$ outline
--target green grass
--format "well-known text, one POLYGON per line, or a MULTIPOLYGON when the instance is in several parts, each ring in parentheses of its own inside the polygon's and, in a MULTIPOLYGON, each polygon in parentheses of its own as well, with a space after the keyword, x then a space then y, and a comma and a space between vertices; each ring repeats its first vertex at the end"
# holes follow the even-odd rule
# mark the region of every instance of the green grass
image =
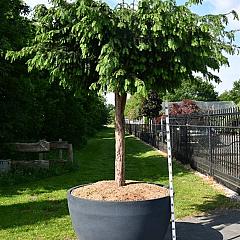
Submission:
MULTIPOLYGON (((94 138, 89 140, 88 144, 80 151, 75 151, 75 160, 79 165, 79 169, 75 171, 61 176, 57 176, 25 184, 17 185, 9 187, 0 187, 0 239, 9 240, 19 239, 23 240, 34 239, 39 240, 44 239, 65 240, 76 239, 75 235, 72 228, 67 206, 66 195, 66 191, 72 186, 95 181, 114 178, 114 140, 113 129, 104 129, 94 138)), ((199 177, 188 171, 176 162, 174 164, 174 180, 176 207, 176 213, 178 218, 190 215, 193 215, 218 208, 234 207, 239 208, 239 204, 230 201, 220 192, 203 182, 199 177)), ((132 137, 126 136, 126 171, 127 179, 140 180, 159 183, 167 185, 168 181, 167 160, 155 151, 132 137)))

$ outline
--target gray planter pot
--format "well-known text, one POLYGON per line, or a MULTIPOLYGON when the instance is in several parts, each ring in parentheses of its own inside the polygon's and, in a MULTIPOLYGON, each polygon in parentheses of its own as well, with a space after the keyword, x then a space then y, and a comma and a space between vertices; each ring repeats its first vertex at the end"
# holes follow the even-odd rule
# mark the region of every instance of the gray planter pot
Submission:
POLYGON ((77 235, 80 240, 163 240, 170 222, 170 197, 166 197, 152 200, 124 202, 100 201, 81 199, 73 196, 71 193, 75 188, 81 187, 80 185, 69 190, 67 195, 68 201, 68 205, 74 229, 77 235))

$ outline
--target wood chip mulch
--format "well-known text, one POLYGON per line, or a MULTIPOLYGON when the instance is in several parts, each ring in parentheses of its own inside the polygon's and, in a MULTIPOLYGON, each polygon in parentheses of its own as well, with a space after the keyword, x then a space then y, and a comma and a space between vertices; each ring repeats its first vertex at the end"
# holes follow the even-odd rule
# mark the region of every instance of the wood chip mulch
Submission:
POLYGON ((111 181, 101 181, 88 185, 83 186, 73 190, 72 195, 79 198, 95 200, 114 201, 135 201, 148 200, 160 198, 164 197, 169 195, 169 191, 165 188, 154 184, 132 181, 126 181, 126 185, 118 188, 114 180, 111 181))

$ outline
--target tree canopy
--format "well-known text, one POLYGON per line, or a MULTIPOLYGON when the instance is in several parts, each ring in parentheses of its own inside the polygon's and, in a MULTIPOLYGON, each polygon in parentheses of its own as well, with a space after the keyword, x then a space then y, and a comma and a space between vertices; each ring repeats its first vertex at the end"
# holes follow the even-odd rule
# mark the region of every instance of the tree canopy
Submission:
POLYGON ((182 82, 180 86, 176 88, 173 92, 169 92, 164 96, 164 100, 165 99, 172 102, 181 101, 185 99, 188 99, 200 101, 217 101, 218 99, 218 93, 214 90, 214 86, 211 82, 205 81, 201 78, 200 77, 196 77, 195 81, 191 81, 187 80, 182 82))
POLYGON ((30 56, 13 62, 5 59, 5 53, 9 50, 20 50, 25 46, 31 43, 34 37, 35 32, 35 28, 30 18, 28 18, 29 8, 22 1, 18 0, 11 1, 7 0, 1 0, 0 5, 0 107, 0 159, 9 158, 9 149, 5 149, 6 145, 5 143, 22 141, 31 142, 41 139, 54 140, 61 138, 74 144, 85 143, 87 136, 91 135, 103 125, 106 123, 108 113, 102 98, 97 97, 96 93, 89 94, 83 90, 77 92, 69 89, 65 89, 59 85, 59 78, 55 82, 49 83, 49 71, 41 71, 35 70, 28 74, 26 62, 30 56))
POLYGON ((158 117, 162 108, 162 101, 159 97, 158 93, 154 91, 150 91, 147 98, 145 99, 144 100, 142 104, 141 114, 146 117, 151 118, 158 117))
POLYGON ((0 117, 0 142, 12 140, 13 136, 17 137, 22 134, 28 134, 25 126, 28 126, 29 130, 31 125, 27 118, 24 118, 24 114, 31 112, 31 107, 27 106, 28 100, 26 96, 32 93, 30 86, 26 80, 27 68, 24 61, 17 61, 13 63, 5 59, 5 55, 8 50, 19 50, 26 45, 31 34, 31 26, 30 21, 25 17, 29 12, 28 7, 19 0, 14 1, 2 0, 0 3, 0 108, 1 112, 0 117), (23 111, 22 106, 26 106, 23 111), (22 111, 19 111, 20 107, 22 111))
POLYGON ((5 59, 5 55, 8 50, 19 50, 28 44, 28 38, 32 39, 31 38, 31 25, 29 19, 26 17, 29 12, 29 8, 19 0, 12 1, 6 0, 1 0, 0 5, 0 65, 0 82, 2 82, 4 77, 11 77, 9 78, 17 77, 26 73, 26 67, 23 67, 23 64, 16 62, 14 64, 10 64, 10 62, 5 59))
POLYGON ((130 120, 138 119, 141 115, 142 117, 141 110, 142 106, 144 99, 144 98, 141 94, 135 93, 133 96, 132 94, 128 100, 127 99, 125 111, 125 116, 130 120))
POLYGON ((158 93, 152 90, 148 93, 148 95, 149 96, 145 97, 138 93, 136 93, 129 98, 126 103, 125 114, 126 117, 131 120, 137 119, 143 116, 150 118, 153 118, 159 116, 159 114, 162 108, 162 101, 160 98, 158 93))
POLYGON ((233 88, 231 90, 223 92, 219 97, 220 100, 225 101, 233 101, 234 103, 239 104, 240 102, 240 78, 238 81, 234 81, 233 86, 233 88))
MULTIPOLYGON (((147 92, 151 89, 172 89, 186 79, 194 79, 194 73, 200 72, 209 80, 219 81, 218 77, 208 70, 219 70, 220 66, 229 63, 224 53, 233 54, 236 49, 232 44, 234 37, 234 32, 225 30, 228 22, 227 14, 200 16, 191 12, 185 5, 177 6, 174 0, 161 1, 157 0, 139 0, 138 10, 134 10, 120 5, 113 10, 105 3, 93 0, 78 0, 72 4, 64 0, 52 0, 53 6, 48 9, 42 5, 38 6, 35 12, 36 35, 34 41, 18 53, 10 54, 12 59, 18 57, 29 56, 28 65, 30 70, 34 68, 49 70, 52 79, 60 77, 62 85, 74 87, 79 87, 80 85, 91 86, 103 92, 108 91, 124 93, 143 92, 147 92)), ((234 18, 239 17, 233 11, 234 18)))
POLYGON ((174 102, 180 102, 187 99, 191 100, 202 101, 218 101, 218 93, 214 89, 214 85, 206 80, 205 82, 201 77, 196 77, 195 81, 186 80, 181 83, 181 85, 176 88, 172 91, 166 93, 166 91, 158 93, 159 96, 154 97, 155 91, 152 96, 149 92, 147 99, 140 94, 135 93, 127 100, 125 112, 126 117, 131 120, 133 119, 137 119, 142 116, 154 117, 158 116, 161 109, 161 105, 162 101, 160 98, 167 101, 174 102), (152 115, 147 112, 152 110, 157 113, 152 115))

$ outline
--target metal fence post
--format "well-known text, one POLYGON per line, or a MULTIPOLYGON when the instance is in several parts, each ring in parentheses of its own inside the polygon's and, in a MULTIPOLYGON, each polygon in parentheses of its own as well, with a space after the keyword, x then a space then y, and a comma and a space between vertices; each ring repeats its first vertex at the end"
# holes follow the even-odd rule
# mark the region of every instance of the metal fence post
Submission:
POLYGON ((208 142, 209 152, 208 150, 209 156, 209 172, 210 176, 213 176, 213 163, 212 148, 212 143, 211 130, 211 126, 209 126, 208 129, 208 142))

